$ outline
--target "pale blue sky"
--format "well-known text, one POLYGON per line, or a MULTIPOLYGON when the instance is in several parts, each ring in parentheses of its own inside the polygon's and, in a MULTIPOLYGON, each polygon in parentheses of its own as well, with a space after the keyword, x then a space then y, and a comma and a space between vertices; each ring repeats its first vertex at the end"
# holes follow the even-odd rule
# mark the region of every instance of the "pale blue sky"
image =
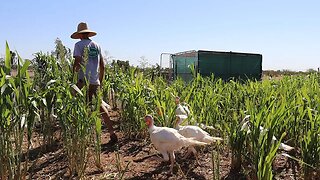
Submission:
POLYGON ((47 52, 54 49, 54 41, 58 36, 68 48, 72 49, 76 40, 71 39, 70 35, 75 31, 78 23, 82 21, 87 22, 90 29, 94 30, 99 34, 91 39, 98 42, 103 50, 109 51, 110 55, 118 59, 129 60, 130 64, 138 65, 141 56, 145 56, 151 65, 159 62, 161 52, 173 53, 190 50, 202 50, 229 51, 253 53, 259 53, 263 55, 263 69, 277 69, 303 70, 320 67, 320 2, 307 0, 303 1, 287 0, 197 0, 152 0, 70 0, 66 1, 38 0, 11 0, 1 2, 0 7, 1 30, 0 35, 0 56, 4 56, 6 39, 12 49, 16 50, 24 58, 33 58, 33 53, 40 51, 47 52))

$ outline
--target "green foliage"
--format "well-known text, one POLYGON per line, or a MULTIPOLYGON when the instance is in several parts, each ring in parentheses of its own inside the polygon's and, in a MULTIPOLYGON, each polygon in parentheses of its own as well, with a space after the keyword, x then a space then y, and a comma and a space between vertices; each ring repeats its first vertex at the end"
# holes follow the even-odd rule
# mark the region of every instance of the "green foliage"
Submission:
POLYGON ((5 62, 4 71, 6 75, 9 75, 10 74, 11 66, 11 55, 9 47, 8 42, 6 42, 6 47, 5 62))
MULTIPOLYGON (((102 98, 120 112, 120 130, 127 135, 147 137, 146 128, 143 118, 146 114, 152 114, 155 118, 155 125, 173 127, 176 106, 173 99, 178 96, 189 105, 191 112, 189 124, 201 123, 215 127, 210 133, 225 138, 224 144, 232 151, 232 168, 236 171, 244 171, 254 179, 272 179, 274 175, 272 169, 272 163, 278 151, 281 142, 286 142, 302 154, 292 158, 299 161, 303 167, 305 178, 312 177, 314 173, 320 169, 320 120, 319 116, 320 106, 320 75, 315 73, 310 75, 292 76, 285 76, 280 80, 272 80, 239 82, 231 80, 227 82, 217 79, 213 76, 204 78, 193 72, 193 79, 189 82, 185 82, 179 79, 169 83, 159 75, 162 69, 156 68, 149 68, 141 69, 130 67, 127 62, 117 61, 106 67, 102 89, 98 96, 89 105, 86 99, 87 85, 81 90, 76 87, 71 65, 73 60, 61 41, 57 41, 55 54, 36 53, 33 61, 34 75, 31 80, 27 71, 31 61, 23 61, 18 55, 17 76, 10 76, 10 49, 6 43, 6 51, 5 66, 0 67, 0 85, 1 89, 0 106, 1 110, 0 159, 0 179, 17 179, 25 177, 27 167, 22 167, 21 147, 24 137, 25 130, 27 130, 28 150, 30 146, 30 137, 36 128, 44 139, 43 146, 50 144, 55 140, 54 128, 60 128, 65 152, 67 156, 71 173, 77 173, 81 179, 85 170, 90 151, 94 151, 98 168, 100 163, 101 123, 100 105, 102 98), (247 131, 242 127, 245 117, 249 117, 247 131)), ((119 166, 119 172, 122 176, 127 170, 119 166)), ((217 163, 213 162, 217 176, 218 168, 217 163)), ((213 159, 219 159, 216 152, 213 159)))
POLYGON ((62 135, 64 147, 66 151, 68 158, 69 163, 69 167, 72 173, 76 173, 79 177, 83 176, 89 156, 89 152, 96 149, 89 149, 94 145, 100 147, 100 143, 95 145, 95 141, 100 141, 100 136, 96 140, 95 133, 101 135, 101 127, 100 112, 101 98, 95 98, 92 103, 88 103, 86 98, 83 94, 86 94, 86 91, 82 94, 78 93, 74 94, 72 93, 74 90, 74 86, 66 84, 63 84, 63 87, 69 87, 64 89, 59 89, 57 94, 60 94, 57 98, 58 109, 59 123, 62 129, 63 134, 62 135))
MULTIPOLYGON (((27 168, 22 166, 22 147, 25 128, 27 128, 28 142, 28 148, 30 145, 30 134, 32 126, 29 126, 36 115, 36 110, 34 107, 34 102, 30 95, 32 90, 32 83, 27 73, 30 62, 26 61, 22 63, 18 63, 18 73, 16 77, 10 76, 11 67, 10 62, 10 50, 8 45, 6 42, 6 61, 4 69, 0 68, 1 73, 0 78, 1 91, 0 106, 1 111, 0 116, 0 165, 0 179, 19 179, 25 176, 27 168)), ((22 62, 21 58, 19 56, 19 62, 22 62)))

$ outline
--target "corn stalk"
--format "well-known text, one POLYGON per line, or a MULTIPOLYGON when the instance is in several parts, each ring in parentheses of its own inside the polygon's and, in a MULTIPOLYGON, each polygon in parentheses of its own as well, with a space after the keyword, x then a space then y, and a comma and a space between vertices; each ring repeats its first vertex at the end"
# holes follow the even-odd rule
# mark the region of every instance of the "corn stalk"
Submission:
POLYGON ((27 155, 30 145, 30 140, 32 128, 32 123, 34 120, 36 112, 34 106, 34 102, 30 96, 32 83, 28 75, 27 70, 30 64, 30 61, 23 62, 21 58, 18 55, 17 77, 10 76, 11 66, 10 61, 11 59, 10 50, 7 42, 6 45, 6 50, 5 67, 0 69, 1 74, 0 77, 1 81, 0 82, 1 91, 0 106, 1 111, 0 124, 1 133, 0 136, 0 179, 19 179, 25 177, 27 169, 27 162, 25 162, 25 166, 22 168, 22 155, 23 151, 22 146, 24 138, 24 133, 27 129, 28 143, 27 155))

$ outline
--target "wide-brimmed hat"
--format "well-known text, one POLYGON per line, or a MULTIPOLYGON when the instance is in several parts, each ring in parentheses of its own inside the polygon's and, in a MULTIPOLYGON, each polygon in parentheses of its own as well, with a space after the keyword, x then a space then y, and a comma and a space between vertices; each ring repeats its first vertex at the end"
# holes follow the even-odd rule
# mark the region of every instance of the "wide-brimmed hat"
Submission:
POLYGON ((71 37, 71 38, 76 39, 80 39, 80 34, 84 33, 88 33, 88 37, 91 37, 96 35, 97 33, 95 31, 89 30, 88 25, 86 23, 82 22, 78 24, 77 31, 72 34, 71 37))

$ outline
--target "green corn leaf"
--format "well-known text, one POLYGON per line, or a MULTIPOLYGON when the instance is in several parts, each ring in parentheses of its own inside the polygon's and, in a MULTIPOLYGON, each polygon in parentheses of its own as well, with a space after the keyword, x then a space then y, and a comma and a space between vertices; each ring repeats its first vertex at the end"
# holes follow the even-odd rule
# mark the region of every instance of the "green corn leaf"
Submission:
POLYGON ((50 85, 56 82, 58 80, 52 79, 48 82, 47 82, 46 86, 48 87, 50 85))
POLYGON ((1 96, 2 96, 8 86, 7 84, 3 84, 5 85, 1 86, 1 96))
POLYGON ((312 112, 310 108, 307 108, 307 111, 310 122, 311 121, 313 120, 312 112))
POLYGON ((78 88, 76 84, 72 84, 71 87, 82 96, 84 96, 80 89, 78 88))
POLYGON ((102 129, 101 119, 100 118, 96 118, 95 125, 96 123, 96 131, 99 135, 100 133, 101 135, 102 129))
POLYGON ((42 98, 41 100, 44 106, 47 107, 47 103, 46 98, 42 98))
POLYGON ((31 103, 33 106, 33 108, 37 108, 37 102, 34 100, 32 100, 31 103))
MULTIPOLYGON (((27 71, 28 68, 31 63, 29 60, 26 60, 23 64, 23 65, 20 69, 19 73, 24 77, 26 75, 27 71)), ((18 54, 18 58, 20 61, 21 58, 18 54)))
POLYGON ((11 68, 11 55, 8 43, 6 40, 6 48, 5 63, 5 72, 8 76, 10 74, 11 68))
POLYGON ((304 161, 290 155, 286 153, 282 153, 281 155, 282 155, 289 158, 294 160, 311 168, 316 169, 316 168, 309 164, 304 162, 304 161))
POLYGON ((2 87, 5 83, 5 81, 6 77, 4 75, 2 78, 1 76, 0 87, 2 87))

